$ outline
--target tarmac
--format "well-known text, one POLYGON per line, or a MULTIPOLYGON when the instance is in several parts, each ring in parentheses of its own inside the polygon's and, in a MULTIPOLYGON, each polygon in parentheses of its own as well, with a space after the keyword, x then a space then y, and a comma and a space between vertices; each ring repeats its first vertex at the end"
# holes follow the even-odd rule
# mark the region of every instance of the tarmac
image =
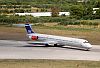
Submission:
POLYGON ((100 61, 100 45, 93 45, 93 48, 89 51, 85 51, 81 49, 68 47, 45 47, 44 45, 30 44, 29 41, 22 41, 6 40, 0 40, 0 59, 51 59, 66 60, 83 60, 96 61, 100 61))

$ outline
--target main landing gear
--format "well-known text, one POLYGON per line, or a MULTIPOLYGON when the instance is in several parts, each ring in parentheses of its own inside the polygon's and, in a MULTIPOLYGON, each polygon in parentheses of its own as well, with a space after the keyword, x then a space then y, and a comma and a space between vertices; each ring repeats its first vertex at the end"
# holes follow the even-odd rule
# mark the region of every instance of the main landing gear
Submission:
POLYGON ((54 45, 45 44, 46 47, 54 46, 55 47, 61 47, 65 45, 53 44, 54 45))

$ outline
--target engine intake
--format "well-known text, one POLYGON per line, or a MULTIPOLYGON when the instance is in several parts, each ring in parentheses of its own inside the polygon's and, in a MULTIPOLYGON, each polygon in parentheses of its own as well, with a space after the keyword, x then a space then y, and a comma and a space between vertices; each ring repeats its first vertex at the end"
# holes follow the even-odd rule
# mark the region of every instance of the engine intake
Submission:
POLYGON ((31 39, 33 40, 37 40, 38 38, 38 36, 32 36, 31 39))

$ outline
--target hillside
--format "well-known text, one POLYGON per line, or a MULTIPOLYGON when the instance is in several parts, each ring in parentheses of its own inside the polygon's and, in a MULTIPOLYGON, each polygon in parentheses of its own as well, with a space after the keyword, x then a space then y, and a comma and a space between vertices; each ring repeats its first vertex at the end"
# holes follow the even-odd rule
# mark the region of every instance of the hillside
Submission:
MULTIPOLYGON (((47 3, 51 3, 49 2, 54 3, 52 2, 56 3, 54 2, 59 2, 59 0, 42 0, 44 1, 38 0, 9 0, 11 1, 7 0, 0 0, 0 2, 40 2, 44 3, 42 2, 47 3)), ((64 2, 68 2, 68 0, 64 0, 66 1, 61 1, 64 2)))

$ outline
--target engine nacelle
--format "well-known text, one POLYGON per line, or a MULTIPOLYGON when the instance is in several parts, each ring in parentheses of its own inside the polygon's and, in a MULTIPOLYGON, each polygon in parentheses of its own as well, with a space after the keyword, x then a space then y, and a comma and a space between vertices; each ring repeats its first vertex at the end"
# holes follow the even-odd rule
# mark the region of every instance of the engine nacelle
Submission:
POLYGON ((38 40, 38 36, 31 36, 31 39, 34 40, 38 40))

